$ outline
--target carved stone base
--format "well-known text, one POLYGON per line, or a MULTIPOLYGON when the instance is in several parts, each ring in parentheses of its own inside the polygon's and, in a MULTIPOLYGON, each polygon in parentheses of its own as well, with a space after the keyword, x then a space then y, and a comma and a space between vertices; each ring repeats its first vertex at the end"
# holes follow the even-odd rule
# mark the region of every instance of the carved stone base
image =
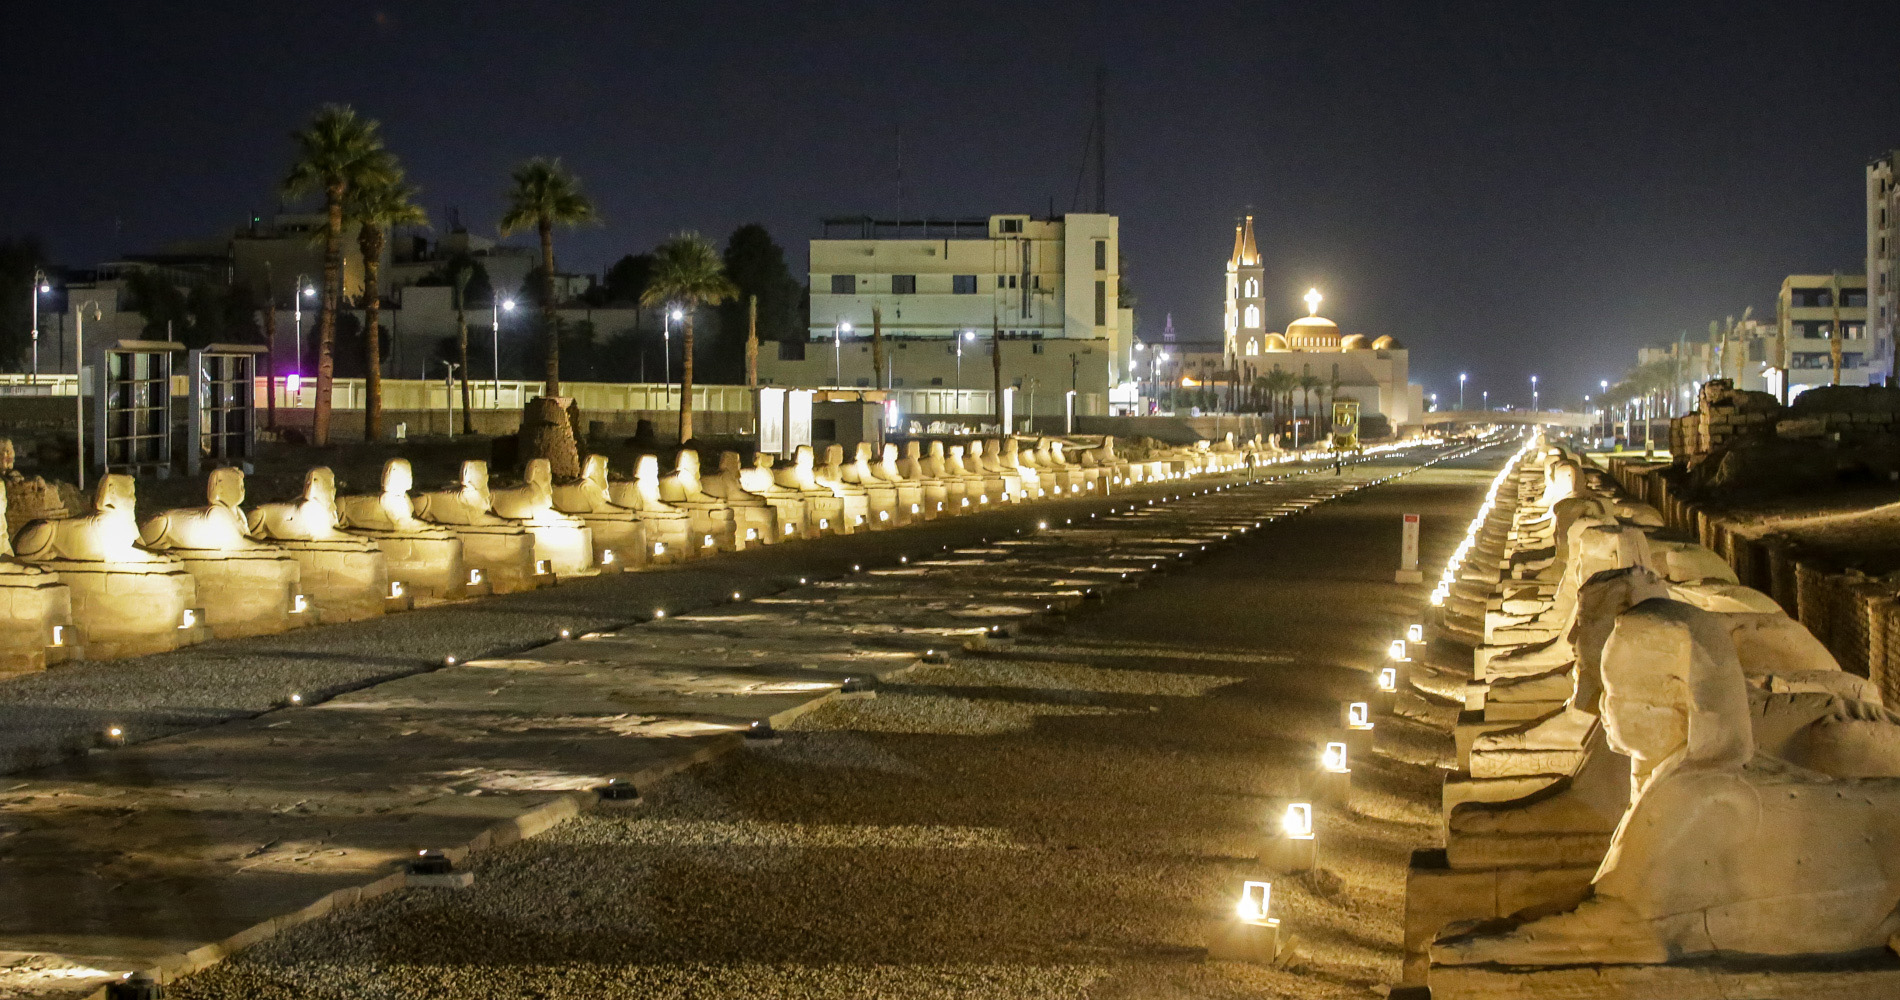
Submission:
POLYGON ((465 596, 468 580, 463 541, 452 534, 407 535, 364 532, 365 537, 373 538, 384 555, 389 579, 403 584, 404 595, 418 602, 458 600, 465 596))
POLYGON ((452 530, 462 542, 462 558, 468 569, 481 569, 483 578, 497 595, 536 589, 553 581, 536 573, 536 549, 534 536, 524 529, 511 527, 491 528, 480 526, 452 526, 452 530))
POLYGON ((197 594, 196 605, 205 611, 205 623, 214 638, 226 639, 278 633, 310 623, 312 615, 293 613, 293 599, 299 591, 299 562, 292 556, 275 553, 216 553, 199 550, 175 550, 172 554, 180 559, 194 578, 197 594))
POLYGON ((0 574, 0 673, 36 672, 63 660, 77 650, 80 639, 71 626, 72 614, 70 591, 55 575, 48 573, 0 574), (61 645, 53 646, 55 626, 64 626, 59 637, 61 645))
POLYGON ((338 623, 379 616, 385 612, 389 599, 389 574, 387 560, 380 548, 356 546, 348 543, 287 541, 278 543, 296 559, 299 569, 299 587, 322 623, 338 623))
POLYGON ((56 574, 69 591, 73 620, 91 658, 109 659, 169 651, 201 641, 205 634, 201 626, 182 628, 185 610, 197 607, 195 582, 191 574, 178 563, 127 564, 53 560, 38 564, 56 574))

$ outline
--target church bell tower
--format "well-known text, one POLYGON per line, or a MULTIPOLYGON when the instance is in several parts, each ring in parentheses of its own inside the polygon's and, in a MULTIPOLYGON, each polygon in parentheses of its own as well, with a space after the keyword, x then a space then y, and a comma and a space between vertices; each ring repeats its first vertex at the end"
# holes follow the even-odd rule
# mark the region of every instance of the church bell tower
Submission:
POLYGON ((1264 291, 1264 269, 1255 242, 1252 216, 1248 214, 1237 228, 1233 253, 1226 267, 1225 339, 1228 358, 1237 365, 1240 359, 1258 356, 1263 348, 1267 321, 1264 291))

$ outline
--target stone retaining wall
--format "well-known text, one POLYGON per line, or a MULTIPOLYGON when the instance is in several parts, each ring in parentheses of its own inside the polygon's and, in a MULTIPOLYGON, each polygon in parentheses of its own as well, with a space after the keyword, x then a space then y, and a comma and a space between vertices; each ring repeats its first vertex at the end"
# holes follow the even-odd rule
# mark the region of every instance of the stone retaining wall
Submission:
POLYGON ((1667 466, 1616 457, 1609 462, 1611 474, 1630 495, 1659 509, 1668 527, 1683 532, 1725 558, 1742 584, 1766 593, 1814 634, 1848 671, 1873 679, 1889 705, 1900 705, 1900 583, 1841 569, 1815 554, 1805 552, 1793 541, 1777 536, 1755 537, 1742 532, 1722 515, 1674 495, 1663 473, 1667 466))

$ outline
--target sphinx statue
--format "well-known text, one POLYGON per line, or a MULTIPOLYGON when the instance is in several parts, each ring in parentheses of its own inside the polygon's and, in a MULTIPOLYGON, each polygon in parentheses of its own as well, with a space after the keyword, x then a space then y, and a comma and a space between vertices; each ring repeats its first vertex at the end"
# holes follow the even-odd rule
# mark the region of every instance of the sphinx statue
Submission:
POLYGON ((10 439, 0 438, 0 483, 4 483, 7 491, 6 517, 8 536, 13 535, 29 521, 59 519, 76 516, 86 510, 86 504, 76 488, 69 483, 47 480, 41 477, 26 477, 15 468, 16 455, 15 446, 10 439))
POLYGON ((925 491, 922 483, 908 478, 899 464, 897 446, 893 443, 886 443, 882 447, 878 461, 870 469, 877 480, 890 486, 895 493, 896 507, 893 517, 896 524, 903 525, 925 519, 925 491))
POLYGON ((1027 500, 1039 500, 1049 494, 1041 472, 1034 464, 1032 454, 1023 452, 1020 439, 1012 436, 1004 439, 1000 460, 1003 466, 1015 475, 1021 485, 1022 497, 1027 500))
MULTIPOLYGON (((691 518, 691 532, 701 554, 710 554, 716 551, 737 551, 746 547, 747 540, 737 531, 733 509, 721 499, 706 492, 703 487, 698 451, 690 447, 682 447, 676 455, 675 469, 659 479, 659 498, 668 505, 687 512, 691 518)), ((753 545, 759 544, 759 539, 750 539, 753 545)))
POLYGON ((735 544, 740 547, 773 544, 788 536, 780 527, 777 508, 767 495, 747 489, 741 458, 735 451, 720 452, 718 468, 712 475, 701 477, 700 485, 705 494, 723 504, 732 516, 735 544))
POLYGON ((609 480, 607 497, 617 506, 635 511, 642 523, 647 546, 646 559, 651 565, 672 565, 694 558, 700 550, 693 535, 691 514, 665 502, 660 495, 658 457, 647 453, 636 461, 634 480, 609 480))
POLYGON ((1453 934, 1433 946, 1433 961, 1443 964, 1569 965, 1593 963, 1650 964, 1707 956, 1833 955, 1883 948, 1900 925, 1900 719, 1873 702, 1823 690, 1773 692, 1751 686, 1736 646, 1737 624, 1729 617, 1666 599, 1650 599, 1620 615, 1602 653, 1603 731, 1609 748, 1628 758, 1630 801, 1585 899, 1566 911, 1521 922, 1509 930, 1453 934))
POLYGON ((843 449, 841 445, 833 444, 826 447, 824 464, 814 469, 814 480, 821 486, 831 491, 841 502, 843 511, 842 519, 844 527, 841 533, 852 533, 859 530, 870 530, 870 497, 863 487, 844 479, 843 449))
POLYGON ((462 539, 447 527, 431 524, 415 516, 412 497, 413 473, 408 459, 395 458, 385 463, 378 494, 340 496, 336 503, 339 526, 350 534, 373 541, 385 557, 392 600, 399 604, 460 599, 468 595, 469 577, 462 539))
POLYGON ((593 550, 593 564, 606 571, 635 568, 647 564, 648 548, 643 523, 637 511, 615 503, 610 499, 608 464, 605 456, 590 453, 582 463, 580 476, 574 480, 554 484, 551 489, 552 504, 555 510, 578 519, 589 528, 593 550))
POLYGON ((1018 498, 1021 491, 1021 479, 1014 469, 1005 470, 1000 463, 1000 444, 975 438, 969 444, 964 463, 966 470, 979 477, 982 484, 981 496, 986 496, 997 502, 1012 502, 1018 498))
POLYGON ((869 526, 878 531, 898 525, 898 492, 896 486, 876 476, 870 466, 871 444, 860 443, 855 447, 852 460, 838 468, 838 478, 848 485, 862 490, 867 498, 869 526))
POLYGON ((773 456, 762 452, 755 455, 751 465, 740 463, 738 455, 730 453, 722 454, 721 463, 722 473, 730 462, 737 475, 739 486, 749 494, 763 499, 771 508, 776 526, 774 538, 785 540, 807 537, 809 521, 805 499, 800 492, 781 485, 775 480, 773 456))
POLYGON ((249 534, 279 547, 299 562, 299 587, 321 622, 333 623, 383 615, 389 592, 388 561, 375 541, 342 530, 333 472, 325 466, 307 471, 303 496, 297 501, 256 505, 249 514, 249 534))
POLYGON ((206 507, 170 510, 152 517, 140 527, 142 547, 178 557, 195 579, 197 598, 204 612, 205 623, 215 638, 235 638, 280 632, 312 622, 300 588, 300 565, 294 555, 276 545, 253 537, 241 506, 245 497, 244 473, 237 468, 225 467, 212 470, 207 478, 206 507))
POLYGON ((586 520, 560 510, 555 505, 551 461, 545 458, 531 458, 526 462, 522 485, 489 490, 490 507, 498 516, 521 523, 533 537, 535 558, 558 578, 594 575, 600 571, 592 531, 586 520))
POLYGON ((920 516, 925 519, 935 519, 951 512, 949 484, 935 474, 929 461, 923 455, 920 442, 913 440, 906 442, 904 456, 899 466, 899 470, 906 481, 917 484, 922 496, 920 516))
POLYGON ((931 441, 924 465, 930 477, 943 483, 946 494, 946 511, 953 514, 966 513, 977 504, 977 494, 972 491, 972 486, 977 484, 959 467, 951 462, 952 457, 942 440, 931 441))
POLYGON ((799 445, 790 461, 778 463, 774 468, 775 483, 797 493, 805 503, 807 516, 806 532, 809 537, 850 533, 850 527, 846 520, 845 502, 839 495, 819 483, 816 477, 813 452, 809 445, 799 445))
POLYGON ((486 461, 464 460, 458 480, 449 487, 416 495, 411 502, 416 516, 424 521, 447 528, 463 541, 463 559, 470 571, 470 585, 488 587, 493 594, 504 594, 530 590, 553 583, 552 568, 536 556, 536 539, 523 522, 494 512, 486 461))
MULTIPOLYGON (((5 620, 0 622, 0 675, 39 671, 52 662, 62 662, 80 647, 81 637, 73 628, 71 594, 55 573, 15 560, 9 535, 0 533, 0 603, 6 610, 5 620)), ((0 476, 0 507, 5 504, 9 482, 0 476)))
POLYGON ((196 581, 179 558, 139 547, 140 534, 135 512, 135 488, 132 476, 114 473, 100 477, 89 515, 29 522, 13 539, 17 559, 54 574, 69 590, 73 620, 82 635, 90 658, 113 658, 167 651, 202 640, 206 632, 198 616, 196 581))

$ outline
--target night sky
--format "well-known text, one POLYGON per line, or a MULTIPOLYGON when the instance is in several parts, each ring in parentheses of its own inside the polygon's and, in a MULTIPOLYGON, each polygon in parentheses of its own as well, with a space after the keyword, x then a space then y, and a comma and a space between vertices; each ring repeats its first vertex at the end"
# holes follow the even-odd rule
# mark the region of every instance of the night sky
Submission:
POLYGON ((557 238, 564 269, 595 271, 682 228, 722 239, 738 223, 766 223, 801 269, 823 215, 897 212, 900 127, 904 212, 965 216, 1071 208, 1098 62, 1109 66, 1109 209, 1119 214, 1143 337, 1156 338, 1169 312, 1183 338, 1218 337, 1221 273, 1236 216, 1252 207, 1268 267, 1273 326, 1303 312, 1296 296, 1316 284, 1346 331, 1396 335, 1412 347, 1414 380, 1453 394, 1460 369, 1497 401, 1528 402, 1527 374, 1576 393, 1629 367, 1633 348, 1751 306, 1769 316, 1783 274, 1864 269, 1863 164, 1900 141, 1900 3, 1832 4, 1310 4, 714 4, 109 2, 15 6, 0 75, 6 159, 0 174, 0 235, 39 234, 56 261, 77 266, 227 228, 274 207, 292 130, 322 101, 343 101, 380 120, 438 222, 455 205, 471 230, 491 233, 510 165, 531 154, 561 155, 595 195, 606 225, 557 238))

